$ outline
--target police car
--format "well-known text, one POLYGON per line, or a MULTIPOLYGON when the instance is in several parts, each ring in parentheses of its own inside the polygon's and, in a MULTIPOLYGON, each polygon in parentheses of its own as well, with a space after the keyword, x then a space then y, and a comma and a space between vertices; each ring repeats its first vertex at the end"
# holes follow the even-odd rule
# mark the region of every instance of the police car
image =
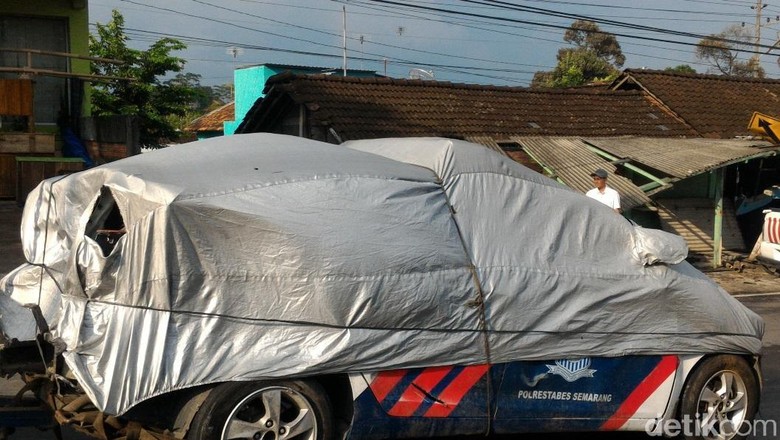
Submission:
POLYGON ((237 439, 250 438, 286 438, 315 439, 332 438, 375 439, 496 433, 501 434, 534 432, 637 431, 657 436, 684 435, 688 438, 735 439, 751 433, 751 423, 759 405, 760 378, 754 358, 734 355, 695 356, 666 355, 568 359, 487 365, 433 367, 348 375, 349 387, 343 378, 330 377, 299 380, 224 384, 215 388, 206 400, 193 425, 192 438, 237 439))
POLYGON ((0 280, 0 373, 20 374, 53 410, 58 423, 71 425, 102 438, 275 439, 373 439, 502 433, 621 430, 730 440, 748 434, 759 403, 763 321, 686 261, 687 247, 681 237, 633 225, 611 209, 482 146, 463 141, 438 138, 377 139, 334 145, 283 135, 255 134, 226 137, 163 149, 43 182, 28 196, 22 223, 22 241, 27 262, 0 280))

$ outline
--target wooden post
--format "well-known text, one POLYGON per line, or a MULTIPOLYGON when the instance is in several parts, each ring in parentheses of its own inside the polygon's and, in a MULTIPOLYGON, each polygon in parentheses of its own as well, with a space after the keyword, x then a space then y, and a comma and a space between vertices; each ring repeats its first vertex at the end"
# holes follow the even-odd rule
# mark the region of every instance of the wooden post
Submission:
POLYGON ((722 264, 722 240, 723 218, 723 200, 724 178, 725 173, 723 167, 712 171, 713 179, 713 185, 715 204, 714 231, 713 232, 713 268, 719 268, 722 264))

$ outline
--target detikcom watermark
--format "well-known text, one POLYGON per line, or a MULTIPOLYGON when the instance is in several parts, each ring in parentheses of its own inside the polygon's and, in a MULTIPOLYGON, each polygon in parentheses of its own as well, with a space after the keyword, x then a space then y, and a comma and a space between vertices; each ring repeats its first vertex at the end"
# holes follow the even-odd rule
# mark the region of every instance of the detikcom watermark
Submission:
POLYGON ((681 434, 685 437, 708 438, 717 438, 721 435, 728 438, 735 434, 739 436, 752 436, 752 438, 778 438, 777 420, 754 420, 750 422, 743 422, 737 427, 733 421, 725 420, 721 421, 716 418, 704 421, 698 413, 693 418, 686 414, 681 420, 673 419, 664 420, 659 417, 648 421, 645 425, 645 432, 650 436, 656 436, 675 437, 681 434))

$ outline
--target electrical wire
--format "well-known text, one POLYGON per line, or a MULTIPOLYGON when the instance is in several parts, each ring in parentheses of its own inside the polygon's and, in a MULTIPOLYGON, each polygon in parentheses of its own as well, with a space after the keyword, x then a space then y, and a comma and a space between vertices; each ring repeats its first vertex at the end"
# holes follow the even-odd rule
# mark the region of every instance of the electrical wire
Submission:
MULTIPOLYGON (((516 63, 498 60, 485 59, 454 54, 445 54, 437 52, 423 50, 383 43, 373 42, 368 43, 389 48, 406 50, 418 53, 456 58, 472 61, 487 62, 499 64, 536 67, 541 66, 520 63, 516 63)), ((201 0, 191 0, 193 2, 244 15, 296 28, 341 38, 341 34, 334 33, 273 19, 243 11, 228 8, 222 5, 217 5, 201 0)), ((350 37, 346 38, 357 42, 360 38, 350 37)))
MULTIPOLYGON (((373 9, 381 12, 377 14, 358 12, 352 14, 384 16, 391 15, 456 25, 479 30, 561 44, 559 40, 527 35, 505 30, 521 28, 561 35, 559 31, 571 27, 553 23, 542 23, 538 21, 520 20, 488 14, 474 14, 452 9, 453 5, 449 2, 450 9, 428 7, 424 4, 442 4, 420 1, 414 3, 384 0, 331 0, 337 3, 355 5, 366 10, 370 9, 369 4, 392 10, 373 9), (450 19, 431 18, 431 15, 450 19), (454 22, 456 16, 460 22, 454 22)), ((505 73, 516 75, 530 75, 534 73, 522 67, 530 67, 548 71, 552 66, 489 59, 417 49, 348 36, 349 41, 360 41, 370 45, 397 50, 406 50, 420 54, 497 65, 521 67, 520 69, 502 69, 467 66, 438 62, 421 62, 364 50, 361 43, 361 57, 349 57, 354 61, 384 63, 397 66, 420 66, 443 69, 450 73, 467 75, 474 71, 505 73)), ((538 8, 504 1, 476 0, 459 0, 458 5, 462 8, 500 10, 522 12, 533 10, 539 15, 544 17, 573 19, 574 17, 593 18, 612 26, 624 25, 633 30, 660 33, 688 38, 704 37, 704 35, 576 14, 570 14, 545 8, 538 8)), ((341 37, 337 33, 273 19, 201 0, 191 0, 196 3, 271 22, 277 24, 333 37, 341 37)), ((122 2, 169 13, 205 20, 246 30, 258 32, 255 27, 243 26, 231 21, 221 20, 130 0, 121 0, 122 2)), ((692 42, 643 36, 638 33, 628 35, 612 33, 617 36, 641 40, 656 45, 633 43, 638 47, 659 48, 658 44, 671 45, 667 50, 683 51, 679 46, 697 46, 692 42)), ((332 53, 290 49, 267 46, 259 47, 238 43, 232 44, 244 48, 334 59, 340 56, 332 53)), ((341 51, 343 47, 310 39, 270 32, 263 30, 263 34, 341 51)), ((624 51, 624 54, 695 65, 706 66, 710 64, 624 51)), ((686 13, 695 12, 678 9, 626 7, 627 10, 686 13)), ((299 6, 270 1, 250 0, 238 0, 244 3, 263 4, 313 9, 308 6, 299 6)), ((559 0, 548 3, 604 8, 608 5, 559 0)), ((504 76, 484 74, 479 77, 505 80, 509 80, 504 76)), ((735 48, 735 52, 755 53, 755 50, 735 48)), ((314 8, 318 10, 336 13, 340 11, 327 8, 314 8)), ((703 11, 712 16, 720 16, 721 12, 703 11)), ((200 39, 197 44, 209 45, 206 40, 200 39)), ((734 42, 753 47, 754 43, 734 42)), ((517 78, 511 78, 512 83, 522 83, 517 78)), ((768 52, 773 47, 764 45, 768 52)), ((708 2, 714 4, 728 4, 722 3, 708 2)))
MULTIPOLYGON (((384 59, 392 60, 397 64, 409 66, 420 65, 430 67, 437 67, 457 73, 468 73, 458 69, 481 70, 484 68, 475 68, 463 66, 457 67, 431 63, 421 62, 379 54, 369 53, 371 55, 384 59)), ((140 3, 133 0, 120 0, 123 2, 129 3, 154 9, 177 13, 186 16, 205 20, 227 25, 255 32, 261 32, 257 29, 210 17, 206 17, 179 11, 168 8, 140 3)), ((293 40, 340 50, 342 49, 340 46, 332 45, 285 35, 262 31, 263 34, 272 35, 293 40)), ((471 73, 474 75, 484 78, 501 80, 514 82, 520 84, 518 80, 492 75, 471 73)), ((312 55, 315 53, 304 51, 294 51, 300 54, 312 55)), ((495 70, 495 69, 483 69, 486 71, 495 70)), ((436 54, 442 56, 449 56, 445 54, 436 54)), ((266 50, 269 48, 262 48, 266 50)))
MULTIPOLYGON (((472 29, 512 36, 516 36, 531 39, 536 42, 541 41, 550 42, 560 44, 560 38, 556 39, 551 39, 527 35, 496 29, 496 27, 515 27, 523 29, 532 29, 529 27, 515 26, 499 23, 490 28, 483 27, 445 20, 441 20, 428 18, 423 18, 418 15, 408 14, 404 14, 404 17, 409 17, 413 18, 458 25, 472 29)), ((701 62, 650 55, 623 50, 624 54, 675 62, 700 66, 710 66, 707 63, 701 62)), ((682 53, 690 53, 682 48, 675 47, 671 47, 666 49, 682 53)), ((543 32, 560 36, 560 32, 542 29, 536 32, 543 32)), ((639 43, 634 43, 634 45, 640 47, 657 48, 657 46, 639 43)), ((385 11, 383 9, 377 9, 371 6, 367 6, 364 2, 358 2, 360 7, 385 11)), ((554 66, 547 66, 542 68, 550 69, 554 68, 554 66)), ((355 5, 356 1, 349 1, 349 4, 355 5)), ((444 14, 432 14, 436 16, 444 16, 444 14)), ((480 21, 472 21, 476 23, 488 23, 480 21)), ((333 1, 342 2, 342 0, 331 0, 333 1)))

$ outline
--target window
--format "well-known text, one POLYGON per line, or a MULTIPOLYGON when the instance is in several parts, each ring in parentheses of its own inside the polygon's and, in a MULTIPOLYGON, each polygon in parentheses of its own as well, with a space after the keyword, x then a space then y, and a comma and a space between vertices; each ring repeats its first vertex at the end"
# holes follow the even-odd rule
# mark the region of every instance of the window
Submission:
MULTIPOLYGON (((18 16, 0 15, 0 48, 29 49, 59 52, 68 52, 68 21, 64 18, 26 17, 18 16)), ((62 108, 68 109, 68 91, 66 79, 48 76, 34 76, 34 112, 36 124, 56 124, 58 114, 62 108)), ((42 55, 33 55, 30 67, 34 68, 66 72, 70 71, 68 58, 60 56, 42 55)), ((27 54, 18 52, 0 52, 0 67, 24 67, 28 65, 27 54)), ((0 73, 1 78, 19 78, 19 73, 0 73)))

